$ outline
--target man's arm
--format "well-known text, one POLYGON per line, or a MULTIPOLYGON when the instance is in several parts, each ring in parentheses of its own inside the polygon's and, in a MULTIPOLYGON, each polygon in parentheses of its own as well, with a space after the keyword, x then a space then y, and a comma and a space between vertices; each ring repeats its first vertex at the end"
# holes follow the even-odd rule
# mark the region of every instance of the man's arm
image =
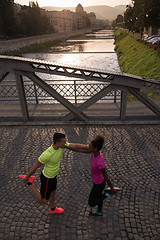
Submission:
POLYGON ((113 186, 110 180, 109 179, 105 168, 99 170, 102 172, 102 173, 108 185, 111 189, 111 191, 112 195, 116 194, 117 192, 113 187, 113 186))
POLYGON ((40 163, 37 159, 37 161, 29 171, 26 176, 26 177, 21 180, 25 183, 27 183, 28 180, 31 175, 35 173, 38 168, 44 164, 40 163))
POLYGON ((88 145, 81 144, 71 143, 70 142, 69 146, 66 146, 64 147, 73 151, 85 153, 91 153, 91 152, 88 145))

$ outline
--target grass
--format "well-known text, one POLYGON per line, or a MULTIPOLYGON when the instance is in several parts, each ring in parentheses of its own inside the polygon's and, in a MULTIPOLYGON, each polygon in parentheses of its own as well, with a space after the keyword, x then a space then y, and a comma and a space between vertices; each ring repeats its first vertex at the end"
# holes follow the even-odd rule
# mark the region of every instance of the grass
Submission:
POLYGON ((138 39, 134 37, 126 33, 125 33, 120 30, 116 30, 115 33, 115 49, 117 53, 120 67, 122 72, 123 72, 143 77, 158 76, 160 76, 160 57, 159 52, 155 50, 136 40, 138 39))
MULTIPOLYGON (((115 49, 117 53, 120 67, 122 72, 131 74, 143 77, 151 77, 160 76, 160 57, 159 52, 155 50, 144 44, 140 42, 134 37, 120 30, 116 30, 115 33, 115 49)), ((142 92, 148 96, 151 99, 159 97, 160 95, 159 93, 149 92, 142 90, 142 92)), ((132 95, 128 95, 128 99, 129 101, 136 100, 132 95)))

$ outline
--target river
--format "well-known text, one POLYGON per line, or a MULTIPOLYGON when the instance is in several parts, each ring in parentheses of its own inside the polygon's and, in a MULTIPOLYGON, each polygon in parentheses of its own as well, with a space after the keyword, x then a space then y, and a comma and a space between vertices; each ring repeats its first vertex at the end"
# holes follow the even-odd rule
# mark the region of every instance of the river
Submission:
MULTIPOLYGON (((83 68, 96 69, 101 71, 116 72, 120 72, 120 69, 117 58, 117 55, 114 49, 114 34, 113 30, 102 30, 91 34, 87 34, 76 39, 69 39, 61 43, 60 45, 46 49, 41 52, 23 54, 23 57, 34 59, 44 60, 58 64, 73 66, 83 68)), ((88 95, 93 89, 93 84, 96 84, 95 80, 93 83, 90 81, 88 82, 83 81, 84 86, 80 85, 83 82, 79 79, 78 79, 61 76, 39 73, 37 75, 43 75, 42 78, 44 80, 49 84, 56 88, 55 90, 62 93, 62 88, 64 88, 63 93, 66 98, 72 102, 75 102, 75 93, 73 89, 72 94, 67 88, 74 88, 75 80, 78 89, 82 89, 81 93, 79 93, 81 100, 79 98, 78 102, 82 102, 87 99, 88 95), (87 93, 83 93, 83 89, 89 88, 89 83, 91 89, 87 93)), ((10 86, 12 82, 12 86, 7 91, 7 97, 6 95, 6 89, 8 89, 8 84, 4 80, 2 84, 6 84, 6 88, 5 86, 2 94, 5 101, 11 100, 16 103, 18 101, 18 97, 15 83, 13 74, 9 74, 11 75, 7 76, 10 86)), ((27 101, 34 102, 33 96, 35 90, 33 84, 24 77, 26 91, 27 101)), ((37 91, 39 103, 52 103, 51 97, 50 97, 39 88, 37 88, 36 92, 37 91)), ((105 102, 114 102, 114 96, 107 96, 105 102)), ((98 92, 98 85, 95 87, 98 92)), ((100 90, 104 86, 101 86, 100 90)), ((97 92, 95 90, 94 94, 97 92)))
POLYGON ((60 46, 52 47, 42 52, 36 53, 28 53, 23 55, 24 57, 43 60, 54 62, 59 63, 57 64, 76 66, 101 70, 112 72, 120 72, 119 66, 116 53, 114 49, 114 34, 113 30, 102 30, 92 34, 88 34, 78 39, 70 39, 64 42, 60 46))

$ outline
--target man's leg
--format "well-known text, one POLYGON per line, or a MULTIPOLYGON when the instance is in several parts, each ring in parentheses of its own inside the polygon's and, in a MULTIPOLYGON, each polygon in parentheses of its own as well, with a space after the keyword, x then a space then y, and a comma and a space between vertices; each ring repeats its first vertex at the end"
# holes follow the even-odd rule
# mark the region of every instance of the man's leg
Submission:
MULTIPOLYGON (((42 196, 40 192, 33 183, 35 179, 35 176, 30 176, 27 182, 27 184, 31 189, 35 197, 39 204, 43 205, 47 203, 48 200, 44 199, 42 199, 42 196)), ((26 175, 22 175, 20 174, 19 176, 22 180, 25 179, 26 175)))
POLYGON ((52 190, 49 200, 50 208, 54 208, 55 207, 55 203, 54 203, 56 191, 55 189, 53 192, 52 190))
POLYGON ((31 189, 35 197, 39 204, 43 205, 47 203, 49 201, 45 199, 42 199, 42 197, 40 192, 36 187, 36 186, 32 184, 28 186, 31 188, 31 189))
POLYGON ((56 190, 54 190, 53 192, 52 190, 49 200, 50 208, 49 212, 51 213, 49 214, 57 214, 62 213, 65 211, 61 208, 59 208, 55 206, 55 200, 54 202, 55 198, 56 190))

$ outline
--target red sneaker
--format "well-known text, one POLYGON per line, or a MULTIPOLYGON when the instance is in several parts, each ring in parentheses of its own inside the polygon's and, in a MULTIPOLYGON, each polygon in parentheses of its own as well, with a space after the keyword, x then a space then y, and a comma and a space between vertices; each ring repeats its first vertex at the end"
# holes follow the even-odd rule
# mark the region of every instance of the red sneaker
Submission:
MULTIPOLYGON (((35 176, 30 176, 28 180, 28 182, 33 183, 35 179, 35 176)), ((22 179, 26 177, 26 175, 20 175, 18 176, 22 179)))
POLYGON ((65 211, 61 208, 55 207, 54 211, 53 212, 50 208, 49 213, 52 214, 59 214, 64 212, 65 211))

